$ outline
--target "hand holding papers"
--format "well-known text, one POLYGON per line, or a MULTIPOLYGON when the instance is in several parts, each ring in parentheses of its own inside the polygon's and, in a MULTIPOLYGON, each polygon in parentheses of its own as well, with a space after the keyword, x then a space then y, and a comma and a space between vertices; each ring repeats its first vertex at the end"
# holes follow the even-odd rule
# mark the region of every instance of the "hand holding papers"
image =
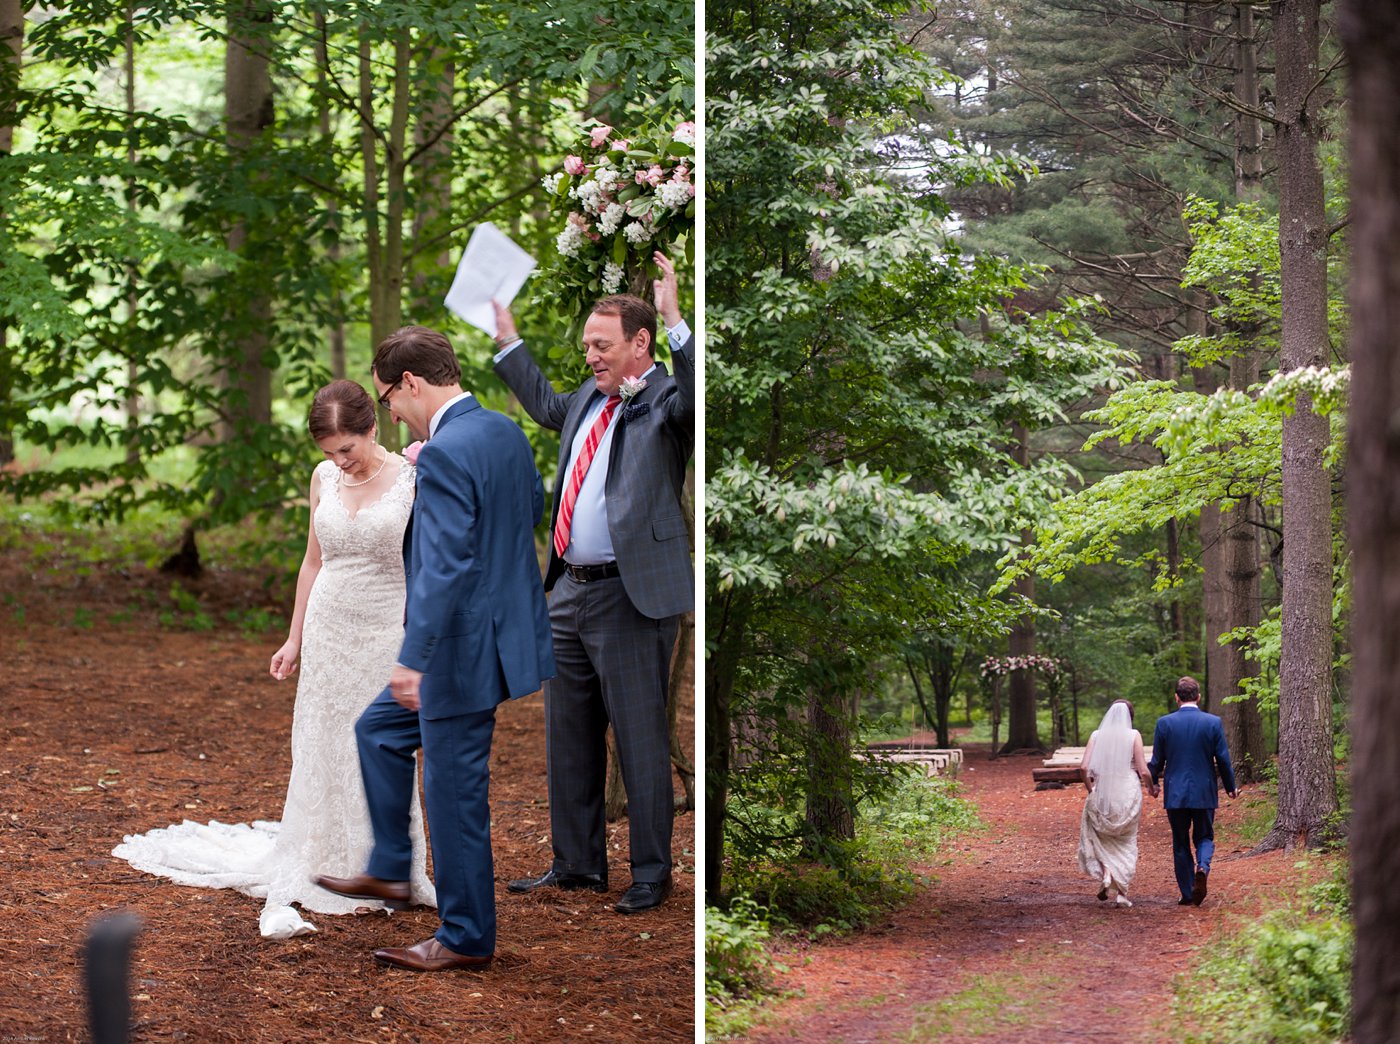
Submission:
POLYGON ((464 320, 493 336, 497 334, 496 317, 493 300, 508 304, 520 290, 529 274, 536 267, 536 260, 490 223, 483 223, 475 228, 459 263, 455 277, 445 299, 446 306, 464 320))

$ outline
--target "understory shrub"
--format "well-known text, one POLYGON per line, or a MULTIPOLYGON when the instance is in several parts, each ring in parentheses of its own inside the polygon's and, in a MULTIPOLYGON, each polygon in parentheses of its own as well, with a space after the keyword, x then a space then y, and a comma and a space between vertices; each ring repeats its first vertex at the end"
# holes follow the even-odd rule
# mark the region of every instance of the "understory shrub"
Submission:
POLYGON ((1195 973, 1177 979, 1177 1005, 1186 1022, 1200 1028, 1190 1041, 1288 1042, 1328 1042, 1346 1039, 1350 1014, 1350 984, 1353 938, 1349 917, 1349 895, 1343 866, 1331 879, 1310 889, 1303 900, 1286 909, 1275 911, 1226 942, 1195 973))

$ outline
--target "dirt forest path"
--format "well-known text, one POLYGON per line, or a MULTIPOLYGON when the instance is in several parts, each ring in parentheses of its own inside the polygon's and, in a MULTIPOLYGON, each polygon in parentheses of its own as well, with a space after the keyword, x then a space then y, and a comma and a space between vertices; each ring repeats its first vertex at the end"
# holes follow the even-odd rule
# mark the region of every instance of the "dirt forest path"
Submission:
MULTIPOLYGON (((930 880, 911 903, 868 932, 777 953, 792 970, 777 977, 777 987, 794 995, 777 1003, 746 1039, 757 1041, 843 1042, 912 1041, 1158 1042, 1182 1039, 1171 1015, 1174 978, 1195 968, 1219 933, 1265 910, 1297 887, 1297 857, 1280 853, 1244 858, 1236 827, 1248 804, 1248 791, 1236 803, 1222 797, 1210 894, 1201 908, 1179 906, 1172 870, 1169 826, 1159 800, 1145 799, 1132 909, 1121 909, 1096 901, 1094 886, 1074 862, 1083 787, 1036 792, 1030 776, 1036 760, 1022 756, 991 760, 985 747, 968 749, 961 778, 988 829, 959 840, 939 864, 922 868, 930 880)), ((1311 866, 1308 877, 1323 876, 1321 866, 1311 866)))
MULTIPOLYGON (((20 551, 0 527, 0 654, 6 673, 0 704, 0 1041, 81 1041, 89 1037, 80 951, 89 926, 102 914, 125 909, 142 920, 130 976, 133 1041, 276 1042, 295 1040, 403 1042, 579 1040, 692 1041, 694 1021, 694 814, 678 816, 673 849, 677 884, 672 900, 650 915, 622 916, 611 909, 628 883, 626 820, 609 826, 612 892, 508 896, 503 882, 542 871, 549 863, 542 698, 538 694, 500 707, 493 745, 491 796, 499 930, 496 962, 486 971, 422 975, 376 966, 370 955, 376 947, 413 944, 437 929, 435 910, 337 917, 309 914, 320 933, 282 942, 258 934, 260 900, 225 890, 186 888, 135 870, 109 853, 123 835, 186 819, 236 822, 279 817, 289 771, 289 733, 294 687, 268 678, 267 663, 284 636, 280 629, 248 634, 229 621, 259 610, 287 611, 255 576, 213 572, 183 585, 214 625, 203 631, 170 626, 171 581, 136 563, 116 568, 21 534, 20 551)), ((693 735, 693 696, 682 701, 684 735, 693 735)))

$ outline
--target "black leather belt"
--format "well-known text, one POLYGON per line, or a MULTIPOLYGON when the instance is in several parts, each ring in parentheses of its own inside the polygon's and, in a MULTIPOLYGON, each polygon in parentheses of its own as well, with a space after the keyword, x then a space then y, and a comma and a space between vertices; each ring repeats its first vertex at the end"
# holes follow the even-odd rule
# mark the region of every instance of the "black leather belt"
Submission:
POLYGON ((566 566, 566 572, 575 582, 586 583, 620 576, 620 571, 616 561, 600 565, 582 566, 570 564, 566 566))

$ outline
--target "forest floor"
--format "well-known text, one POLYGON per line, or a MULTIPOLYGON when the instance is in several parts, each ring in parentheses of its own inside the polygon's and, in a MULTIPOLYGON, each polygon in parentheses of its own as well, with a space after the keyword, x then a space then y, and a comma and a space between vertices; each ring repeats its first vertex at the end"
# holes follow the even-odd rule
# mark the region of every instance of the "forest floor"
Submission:
MULTIPOLYGON (((500 707, 492 754, 493 837, 499 924, 497 959, 487 971, 420 974, 377 966, 374 948, 412 944, 434 933, 438 920, 431 909, 339 917, 310 914, 320 933, 287 941, 264 940, 257 931, 261 901, 234 892, 181 887, 134 870, 109 854, 123 836, 187 819, 233 822, 279 818, 288 774, 293 684, 272 681, 266 667, 286 633, 266 615, 290 613, 290 589, 245 572, 207 571, 172 598, 170 579, 138 563, 105 564, 94 549, 8 531, 0 540, 0 818, 0 1042, 89 1040, 81 954, 88 928, 99 916, 124 909, 140 918, 130 975, 134 1041, 538 1041, 542 1040, 690 1041, 694 1031, 694 814, 678 815, 675 834, 676 890, 668 904, 645 915, 621 916, 611 908, 628 884, 626 820, 609 826, 612 892, 508 895, 503 882, 547 870, 550 860, 542 700, 538 694, 500 707)), ((693 690, 682 704, 682 729, 694 759, 693 690)))
MULTIPOLYGON (((1172 868, 1170 828, 1159 800, 1145 799, 1130 910, 1096 900, 1097 886, 1077 869, 1076 852, 1084 787, 1036 791, 1030 775, 1037 758, 1018 756, 992 759, 984 745, 967 747, 960 780, 988 829, 960 839, 938 864, 919 868, 929 880, 912 902, 865 932, 815 943, 786 941, 773 956, 792 970, 776 976, 775 988, 786 995, 768 1006, 744 1039, 767 1042, 977 1041, 982 1042, 1163 1042, 1183 1039, 1185 1028, 1173 1022, 1173 995, 1178 976, 1189 978, 1214 943, 1331 872, 1332 860, 1277 853, 1246 857, 1240 831, 1246 818, 1259 815, 1267 802, 1255 787, 1234 801, 1223 797, 1216 827, 1217 852, 1203 906, 1179 906, 1172 868)), ((1210 1041, 1209 1027, 1193 1027, 1210 1041)))

